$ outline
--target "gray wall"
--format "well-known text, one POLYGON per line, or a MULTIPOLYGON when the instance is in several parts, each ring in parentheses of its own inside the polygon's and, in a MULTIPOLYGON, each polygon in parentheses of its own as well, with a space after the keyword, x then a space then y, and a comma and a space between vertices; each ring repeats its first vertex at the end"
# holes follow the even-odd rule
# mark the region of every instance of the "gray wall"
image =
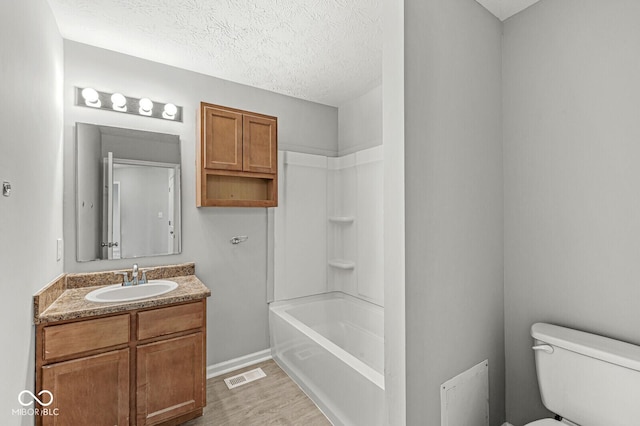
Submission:
POLYGON ((378 85, 360 96, 348 101, 338 107, 338 144, 340 156, 380 145, 382 144, 382 128, 383 124, 382 117, 382 85, 378 85))
POLYGON ((639 344, 640 302, 640 57, 637 52, 640 39, 640 3, 635 0, 569 0, 557 1, 544 0, 504 23, 504 34, 505 278, 507 419, 517 426, 548 414, 541 404, 535 374, 534 359, 531 349, 530 326, 537 321, 549 322, 598 333, 639 344))
POLYGON ((63 272, 63 263, 56 260, 56 239, 62 237, 62 125, 63 43, 52 14, 45 0, 2 2, 0 16, 0 98, 3 104, 0 116, 0 180, 10 180, 14 190, 10 198, 0 197, 0 269, 2 273, 2 296, 0 300, 0 321, 4 346, 0 368, 2 380, 0 387, 0 425, 33 425, 33 418, 12 415, 11 410, 21 408, 17 401, 18 392, 34 389, 35 360, 32 294, 63 272))
MULTIPOLYGON (((180 135, 181 140, 182 186, 183 251, 181 255, 137 259, 141 267, 191 261, 196 262, 196 273, 212 291, 208 314, 208 365, 214 364, 269 348, 266 295, 267 277, 267 209, 255 208, 195 208, 196 113, 202 101, 278 116, 279 149, 330 155, 337 155, 337 109, 289 97, 113 52, 65 40, 65 77, 64 96, 65 164, 73 164, 73 128, 76 121, 180 135), (74 86, 83 87, 91 86, 103 91, 119 91, 128 96, 137 97, 147 96, 154 100, 174 103, 183 107, 184 123, 179 123, 113 112, 74 106, 74 86), (235 246, 228 242, 234 235, 249 235, 248 242, 235 246)), ((69 254, 65 259, 65 270, 69 272, 103 270, 131 267, 132 260, 75 263, 74 184, 72 167, 65 167, 65 187, 64 210, 65 237, 69 254)))
POLYGON ((504 420, 503 226, 501 87, 501 23, 473 0, 405 0, 405 70, 406 278, 407 404, 407 425, 440 425, 440 404, 439 385, 485 359, 489 360, 490 382, 490 425, 501 425, 504 420))

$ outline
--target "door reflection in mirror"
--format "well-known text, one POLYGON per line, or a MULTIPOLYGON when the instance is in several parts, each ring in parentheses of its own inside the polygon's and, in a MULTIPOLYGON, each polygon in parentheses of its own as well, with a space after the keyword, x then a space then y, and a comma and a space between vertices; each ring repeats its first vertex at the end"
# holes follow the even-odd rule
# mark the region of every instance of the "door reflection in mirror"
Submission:
POLYGON ((150 132, 76 123, 77 147, 76 151, 77 167, 76 193, 77 197, 77 261, 86 261, 98 259, 118 259, 175 254, 181 252, 180 197, 180 142, 177 136, 150 132))

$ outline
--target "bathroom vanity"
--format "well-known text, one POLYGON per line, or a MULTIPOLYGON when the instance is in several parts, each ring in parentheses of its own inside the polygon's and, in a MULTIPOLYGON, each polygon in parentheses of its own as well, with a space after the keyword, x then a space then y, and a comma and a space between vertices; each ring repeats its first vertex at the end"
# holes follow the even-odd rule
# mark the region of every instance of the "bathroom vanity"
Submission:
POLYGON ((72 274, 62 277, 34 296, 36 331, 36 394, 48 390, 40 398, 44 415, 37 416, 36 425, 70 424, 113 425, 176 425, 201 415, 206 402, 206 299, 211 293, 193 274, 194 264, 186 264, 173 267, 147 269, 149 279, 160 278, 173 280, 179 285, 176 289, 160 296, 128 302, 97 303, 86 300, 85 296, 96 288, 96 284, 113 284, 114 271, 94 274, 72 274))

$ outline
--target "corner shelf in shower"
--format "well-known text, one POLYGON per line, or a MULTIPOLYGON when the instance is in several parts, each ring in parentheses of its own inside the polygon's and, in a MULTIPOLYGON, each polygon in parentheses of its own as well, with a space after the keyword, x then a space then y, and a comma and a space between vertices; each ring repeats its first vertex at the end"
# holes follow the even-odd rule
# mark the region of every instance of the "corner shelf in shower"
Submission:
POLYGON ((343 224, 350 224, 354 222, 356 217, 352 216, 331 216, 327 219, 332 223, 343 224))
POLYGON ((355 262, 347 260, 339 259, 332 259, 328 261, 329 266, 330 266, 337 269, 346 270, 354 270, 355 268, 355 262))

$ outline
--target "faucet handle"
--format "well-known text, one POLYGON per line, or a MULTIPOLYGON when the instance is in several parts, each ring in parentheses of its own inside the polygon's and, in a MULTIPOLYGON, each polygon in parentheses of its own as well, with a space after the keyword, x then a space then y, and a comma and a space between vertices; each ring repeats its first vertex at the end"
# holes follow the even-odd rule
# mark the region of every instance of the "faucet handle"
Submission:
POLYGON ((142 270, 142 276, 139 282, 139 284, 144 284, 148 282, 147 280, 146 273, 147 272, 146 270, 142 270))
POLYGON ((127 286, 131 285, 131 282, 129 282, 128 277, 128 273, 126 272, 115 272, 114 275, 122 275, 123 277, 122 287, 123 286, 127 286))

